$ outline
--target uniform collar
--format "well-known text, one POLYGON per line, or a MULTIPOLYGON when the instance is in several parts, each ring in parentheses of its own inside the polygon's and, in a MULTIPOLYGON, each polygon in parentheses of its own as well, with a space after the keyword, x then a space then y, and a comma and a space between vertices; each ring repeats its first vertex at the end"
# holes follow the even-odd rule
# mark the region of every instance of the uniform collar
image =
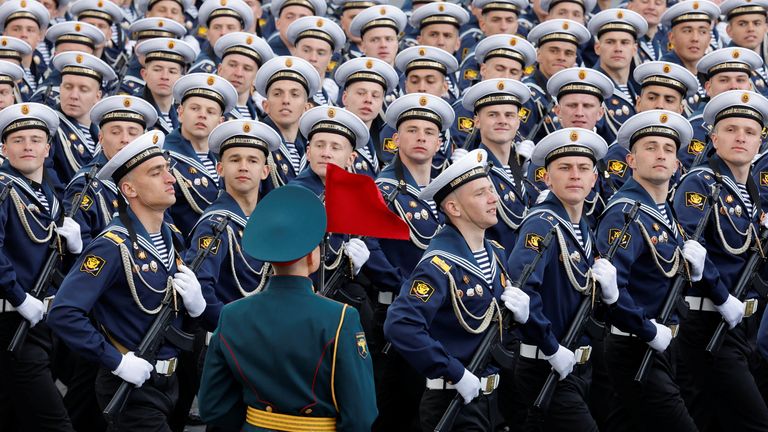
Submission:
POLYGON ((322 197, 325 192, 325 186, 319 176, 308 166, 292 181, 310 190, 315 193, 318 197, 322 197))
POLYGON ((664 206, 669 224, 658 210, 658 205, 643 186, 631 176, 617 193, 616 199, 624 198, 633 201, 640 202, 641 206, 640 209, 676 233, 676 229, 673 223, 672 216, 672 211, 668 203, 664 202, 664 206))
POLYGON ((221 190, 215 201, 208 207, 200 218, 201 221, 211 214, 219 214, 227 216, 242 228, 245 228, 248 219, 239 205, 231 195, 225 190, 221 190))
POLYGON ((302 292, 303 291, 310 294, 314 293, 313 284, 311 278, 300 276, 293 276, 271 275, 264 289, 264 291, 272 292, 289 290, 302 292))
MULTIPOLYGON (((448 259, 452 262, 475 275, 482 280, 484 280, 484 275, 466 241, 457 228, 447 222, 431 240, 427 249, 421 261, 431 259, 435 256, 440 256, 448 259)), ((491 264, 493 278, 494 280, 498 270, 494 256, 494 252, 490 242, 484 239, 484 246, 491 264)))

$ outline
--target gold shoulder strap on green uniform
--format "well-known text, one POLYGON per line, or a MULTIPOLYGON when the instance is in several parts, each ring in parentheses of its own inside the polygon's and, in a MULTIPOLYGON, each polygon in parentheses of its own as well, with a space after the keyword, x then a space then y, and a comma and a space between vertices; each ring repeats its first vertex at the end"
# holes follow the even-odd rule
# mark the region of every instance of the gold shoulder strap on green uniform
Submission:
POLYGON ((335 374, 337 355, 337 350, 339 343, 339 337, 343 324, 346 312, 348 305, 344 303, 342 310, 339 321, 335 337, 334 348, 332 360, 331 377, 331 392, 334 406, 337 412, 339 412, 338 404, 336 399, 335 388, 335 374))

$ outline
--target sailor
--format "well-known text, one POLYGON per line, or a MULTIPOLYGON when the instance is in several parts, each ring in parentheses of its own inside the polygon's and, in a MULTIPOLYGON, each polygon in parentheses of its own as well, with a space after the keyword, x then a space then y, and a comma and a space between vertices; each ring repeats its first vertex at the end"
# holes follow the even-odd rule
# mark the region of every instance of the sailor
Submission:
POLYGON ((27 75, 22 66, 22 59, 27 55, 32 54, 32 49, 27 43, 20 39, 8 36, 0 36, 0 60, 6 61, 22 68, 22 78, 16 81, 20 98, 20 102, 28 102, 33 92, 27 80, 27 75))
POLYGON ((126 34, 122 25, 123 19, 122 9, 116 4, 109 0, 79 0, 72 3, 69 9, 69 13, 78 20, 96 26, 104 35, 106 42, 100 57, 115 70, 118 76, 124 75, 127 69, 129 57, 125 48, 126 34))
POLYGON ((49 23, 49 12, 43 5, 34 0, 10 0, 3 3, 0 7, 0 31, 5 36, 17 38, 27 43, 33 51, 22 55, 21 65, 25 73, 25 82, 32 92, 36 91, 39 84, 47 77, 49 69, 41 54, 36 48, 44 39, 44 33, 49 23))
POLYGON ((271 49, 265 40, 251 34, 242 32, 233 32, 220 37, 214 47, 214 51, 217 57, 221 59, 218 65, 217 74, 231 83, 237 91, 238 95, 237 106, 224 116, 228 118, 257 120, 262 109, 261 104, 257 104, 254 99, 264 99, 254 91, 254 81, 259 68, 274 56, 271 49))
MULTIPOLYGON (((143 41, 154 38, 166 38, 179 39, 183 37, 186 31, 184 26, 174 21, 163 18, 142 18, 132 23, 128 29, 132 39, 129 43, 137 45, 143 41)), ((141 74, 141 70, 143 66, 144 57, 134 52, 134 55, 130 58, 127 70, 119 87, 119 92, 125 94, 135 95, 141 92, 145 84, 141 74)), ((190 46, 194 53, 194 48, 190 46)))
POLYGON ((325 17, 328 4, 322 0, 274 0, 271 4, 271 13, 275 20, 275 27, 277 31, 270 36, 267 40, 275 55, 280 56, 285 56, 290 55, 290 49, 291 45, 288 39, 287 32, 288 28, 293 22, 302 17, 312 16, 325 17))
POLYGON ((253 25, 254 16, 250 7, 242 0, 216 0, 203 2, 199 10, 198 19, 201 24, 206 26, 205 40, 196 59, 190 69, 190 73, 196 73, 200 72, 213 73, 221 60, 214 50, 216 44, 221 37, 227 34, 237 32, 244 32, 253 25))
POLYGON ((359 48, 364 56, 378 58, 395 67, 395 59, 398 53, 399 39, 407 24, 407 15, 400 9, 391 5, 382 5, 380 6, 373 6, 363 10, 350 23, 349 32, 352 36, 360 38, 359 48))

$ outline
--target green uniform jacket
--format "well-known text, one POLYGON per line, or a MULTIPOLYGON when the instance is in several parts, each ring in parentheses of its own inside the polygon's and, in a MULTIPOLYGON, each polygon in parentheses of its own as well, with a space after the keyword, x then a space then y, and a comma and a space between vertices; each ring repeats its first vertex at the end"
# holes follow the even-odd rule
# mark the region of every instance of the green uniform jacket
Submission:
MULTIPOLYGON (((336 428, 340 431, 369 431, 377 413, 371 360, 357 310, 340 303, 314 294, 310 278, 294 276, 272 276, 263 291, 226 305, 222 311, 218 327, 212 337, 207 354, 198 398, 201 416, 209 424, 251 431, 278 430, 301 430, 297 427, 273 428, 256 427, 246 422, 247 406, 273 413, 303 418, 314 417, 336 418, 336 428)), ((297 420, 289 417, 288 422, 297 420)))

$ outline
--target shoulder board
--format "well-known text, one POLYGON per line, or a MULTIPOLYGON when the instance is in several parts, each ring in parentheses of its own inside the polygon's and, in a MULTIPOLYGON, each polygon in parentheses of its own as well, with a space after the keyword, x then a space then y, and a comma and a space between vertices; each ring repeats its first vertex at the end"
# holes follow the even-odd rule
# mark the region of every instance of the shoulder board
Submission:
POLYGON ((116 244, 117 245, 123 244, 122 243, 126 240, 113 231, 105 231, 102 236, 110 240, 116 244))
POLYGON ((451 267, 450 265, 446 263, 443 259, 438 256, 433 256, 433 257, 430 262, 433 264, 444 273, 447 274, 451 267))
POLYGON ((181 231, 174 225, 176 224, 169 223, 168 224, 172 231, 176 232, 181 234, 181 231))
POLYGON ((503 250, 505 249, 501 244, 494 240, 489 240, 489 241, 495 248, 503 250))

